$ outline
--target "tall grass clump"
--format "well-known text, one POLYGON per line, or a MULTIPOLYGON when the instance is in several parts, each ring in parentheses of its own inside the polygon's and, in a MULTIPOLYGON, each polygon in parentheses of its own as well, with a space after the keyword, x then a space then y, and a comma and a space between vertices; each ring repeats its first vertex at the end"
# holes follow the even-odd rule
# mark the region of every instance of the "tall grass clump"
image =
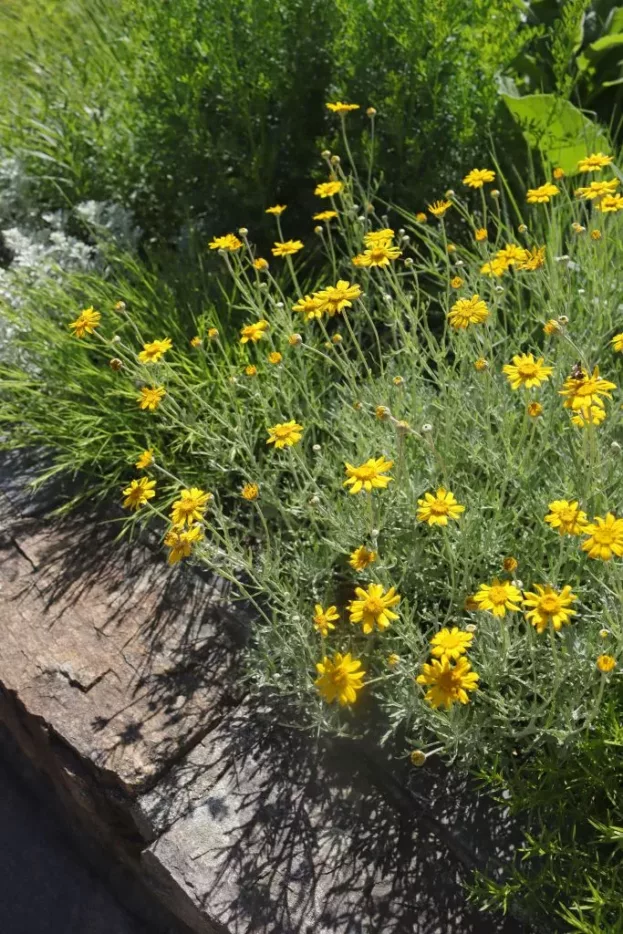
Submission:
POLYGON ((498 104, 497 79, 520 50, 520 40, 510 24, 519 25, 522 10, 513 0, 446 0, 432 4, 421 0, 387 0, 379 5, 360 0, 186 0, 163 4, 160 0, 70 0, 61 7, 37 0, 22 4, 9 0, 1 14, 5 40, 0 68, 5 92, 0 107, 0 147, 23 163, 31 182, 32 197, 47 206, 62 207, 88 199, 119 201, 132 209, 146 236, 168 245, 196 226, 207 235, 242 219, 257 226, 272 198, 285 199, 301 222, 311 204, 304 182, 314 170, 317 145, 335 145, 334 125, 323 106, 328 96, 371 101, 380 114, 373 139, 364 121, 356 149, 362 155, 374 147, 385 198, 418 198, 435 183, 448 184, 464 159, 476 160, 487 151, 498 104))

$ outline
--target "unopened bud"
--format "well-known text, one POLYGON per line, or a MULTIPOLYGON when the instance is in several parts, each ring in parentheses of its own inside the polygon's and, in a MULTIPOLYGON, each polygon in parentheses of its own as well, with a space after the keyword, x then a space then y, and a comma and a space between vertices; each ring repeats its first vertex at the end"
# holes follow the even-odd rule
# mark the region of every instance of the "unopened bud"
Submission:
POLYGON ((366 115, 369 117, 373 117, 376 115, 377 111, 374 107, 368 107, 366 111, 366 115))
POLYGON ((114 371, 118 371, 122 369, 123 363, 121 359, 117 358, 113 358, 109 360, 109 367, 114 371))
POLYGON ((249 233, 248 228, 244 227, 240 227, 238 232, 239 232, 240 235, 244 237, 249 233))

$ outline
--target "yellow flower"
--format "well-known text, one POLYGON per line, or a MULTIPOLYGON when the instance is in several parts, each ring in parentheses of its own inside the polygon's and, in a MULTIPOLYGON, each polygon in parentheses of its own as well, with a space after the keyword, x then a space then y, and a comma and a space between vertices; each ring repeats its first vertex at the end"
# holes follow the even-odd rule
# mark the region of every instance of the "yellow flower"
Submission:
POLYGON ((601 396, 612 399, 610 391, 617 388, 615 384, 599 376, 599 368, 595 367, 591 376, 582 367, 580 377, 573 374, 566 379, 562 389, 558 394, 565 396, 564 407, 570 409, 574 412, 580 412, 584 417, 588 417, 592 406, 603 409, 604 403, 601 396))
POLYGON ((362 680, 366 673, 361 667, 361 661, 352 658, 350 652, 345 655, 337 653, 331 658, 324 656, 322 663, 317 663, 316 668, 318 676, 314 683, 324 700, 328 703, 333 703, 336 699, 341 706, 352 704, 357 700, 357 693, 365 686, 362 680))
POLYGON ((447 200, 439 200, 428 205, 428 212, 437 217, 443 217, 449 208, 452 207, 452 202, 447 200))
POLYGON ((282 354, 277 351, 272 351, 268 356, 268 360, 270 364, 274 365, 278 365, 282 362, 283 358, 282 354))
POLYGON ((362 253, 352 259, 353 265, 367 267, 385 267, 397 259, 402 255, 400 250, 388 238, 387 240, 378 242, 367 249, 362 253))
POLYGON ((302 336, 298 333, 294 333, 289 335, 288 340, 288 344, 291 346, 298 346, 302 344, 302 336))
POLYGON ((616 178, 608 180, 593 181, 587 186, 577 188, 574 193, 576 197, 586 200, 599 200, 606 196, 614 195, 620 181, 616 178))
POLYGON ((614 556, 623 557, 623 519, 617 518, 612 514, 608 512, 605 517, 595 517, 594 522, 586 526, 583 533, 590 537, 582 544, 582 549, 588 553, 589 558, 598 559, 608 561, 614 556))
POLYGON ((471 299, 460 298, 453 306, 447 316, 449 322, 456 330, 468 328, 472 324, 482 323, 488 318, 489 314, 488 306, 484 301, 480 299, 478 294, 474 294, 471 299))
POLYGON ((356 104, 348 103, 338 101, 334 103, 327 102, 325 106, 332 112, 340 114, 344 114, 355 110, 360 109, 360 105, 356 104))
POLYGON ((264 211, 267 213, 273 215, 279 216, 286 210, 287 206, 278 204, 270 207, 264 211))
POLYGON ((537 269, 542 268, 545 262, 545 258, 546 246, 535 247, 531 250, 527 251, 524 260, 517 265, 518 270, 533 271, 537 269))
POLYGON ((142 452, 135 464, 135 467, 140 470, 146 469, 152 464, 154 460, 153 455, 153 449, 150 448, 142 452))
POLYGON ((484 183, 489 183, 495 181, 495 174, 492 170, 486 169, 472 169, 463 179, 464 184, 476 189, 483 187, 484 183))
POLYGON ((210 250, 224 250, 228 252, 234 252, 241 248, 243 244, 241 240, 233 234, 230 233, 223 236, 213 238, 209 245, 210 250))
POLYGON ((488 239, 488 231, 484 228, 479 228, 475 230, 474 237, 477 242, 481 242, 488 239))
POLYGON ((274 444, 275 449, 280 449, 293 446, 301 440, 303 430, 303 426, 292 420, 287 422, 277 424, 268 429, 269 436, 265 444, 274 444))
POLYGON ((196 348, 202 345, 202 339, 197 335, 190 340, 190 345, 194 348, 196 348))
POLYGON ((547 336, 551 336, 555 334, 560 333, 561 329, 560 323, 555 319, 550 319, 543 325, 543 331, 547 336))
POLYGON ((189 527, 196 522, 201 522, 209 501, 213 498, 212 494, 201 489, 192 487, 193 488, 180 490, 180 499, 175 501, 172 506, 171 520, 173 525, 183 527, 186 523, 189 527))
POLYGON ((332 336, 331 341, 334 345, 339 344, 341 343, 343 339, 341 335, 342 334, 336 333, 332 336))
POLYGON ((172 342, 169 338, 161 340, 156 340, 143 344, 143 349, 138 355, 138 359, 141 363, 146 364, 158 362, 161 358, 172 346, 172 342))
POLYGON ((395 653, 391 653, 387 658, 387 663, 390 667, 394 667, 399 664, 400 660, 400 656, 395 653))
POLYGON ((455 276, 450 280, 450 284, 452 288, 457 289, 461 288, 465 281, 459 276, 455 276))
POLYGON ((208 331, 208 337, 210 340, 214 340, 218 339, 219 335, 219 332, 217 328, 213 327, 211 327, 208 331))
POLYGON ((174 565, 183 558, 190 556, 193 544, 203 539, 203 531, 199 525, 194 525, 186 530, 180 528, 172 527, 167 533, 164 540, 164 545, 170 549, 168 557, 168 561, 169 565, 174 565))
POLYGON ((555 167, 553 170, 553 178, 556 180, 560 180, 564 178, 566 174, 564 170, 560 167, 555 167))
POLYGON ((395 587, 391 587, 385 592, 381 584, 370 583, 367 591, 360 587, 355 587, 355 592, 358 599, 352 600, 349 606, 349 618, 352 625, 361 623, 363 632, 367 635, 373 632, 376 626, 381 632, 389 627, 392 621, 398 618, 398 614, 391 609, 399 603, 401 598, 395 591, 395 587))
POLYGON ((613 160, 613 156, 607 156, 600 152, 598 153, 589 155, 589 156, 579 161, 577 166, 579 171, 584 172, 592 172, 601 170, 604 167, 610 164, 613 160))
POLYGON ((349 491, 352 495, 362 491, 371 492, 373 488, 384 489, 393 479, 382 475, 392 468, 394 462, 387 460, 382 456, 376 459, 371 458, 362 465, 354 466, 346 462, 345 467, 347 478, 342 485, 352 487, 349 491))
POLYGON ((447 628, 442 628, 430 641, 431 647, 431 655, 440 658, 447 658, 448 660, 455 661, 465 654, 470 647, 474 637, 472 633, 461 630, 454 626, 451 630, 447 628))
POLYGON ((471 664, 463 656, 453 667, 447 657, 443 657, 440 661, 432 659, 430 664, 423 664, 421 674, 417 676, 416 682, 429 688, 425 695, 425 700, 435 709, 442 707, 449 710, 456 701, 466 705, 469 701, 468 691, 473 691, 477 689, 479 675, 471 670, 471 664))
POLYGON ((292 308, 293 311, 302 313, 305 321, 308 322, 314 319, 321 319, 324 312, 324 306, 318 297, 318 293, 315 293, 313 296, 307 295, 299 300, 292 308))
POLYGON ((593 241, 598 241, 602 239, 602 233, 598 229, 594 229, 590 231, 590 236, 593 241))
POLYGON ((606 413, 605 409, 600 408, 592 404, 590 408, 587 412, 583 410, 581 415, 579 413, 571 417, 571 422, 578 427, 583 428, 589 425, 599 426, 606 418, 606 413))
POLYGON ((447 526, 449 518, 457 521, 465 510, 464 506, 458 504, 453 494, 443 488, 438 488, 435 495, 427 492, 424 499, 418 499, 417 521, 425 522, 431 526, 436 525, 447 526))
POLYGON ((313 219, 317 221, 328 221, 338 216, 337 212, 334 210, 326 210, 313 215, 313 219))
POLYGON ((418 212, 415 216, 415 220, 419 223, 423 223, 423 224, 427 223, 428 218, 425 212, 418 212))
POLYGON ((577 611, 571 608, 572 603, 578 598, 572 593, 570 585, 565 585, 560 593, 549 585, 543 586, 536 584, 535 592, 525 591, 523 605, 530 610, 525 614, 528 621, 532 623, 541 635, 551 623, 555 631, 560 631, 562 625, 570 623, 570 616, 575 615, 577 611))
POLYGON ((391 415, 391 411, 387 406, 383 405, 377 405, 375 409, 375 414, 376 418, 380 420, 384 420, 388 419, 391 415))
POLYGON ((361 296, 361 290, 360 286, 355 284, 351 285, 347 280, 339 280, 336 285, 314 293, 313 298, 320 302, 322 310, 327 312, 330 317, 340 312, 345 308, 352 306, 352 301, 361 296))
POLYGON ((256 343, 264 337, 269 326, 268 321, 263 319, 243 327, 240 332, 240 343, 245 344, 249 342, 256 343))
POLYGON ((516 558, 512 556, 508 556, 503 561, 503 569, 508 573, 512 573, 516 570, 518 566, 518 562, 516 558))
POLYGON ((531 353, 513 356, 513 363, 504 366, 503 371, 507 377, 513 390, 523 387, 529 389, 539 386, 548 379, 553 370, 551 366, 544 365, 543 358, 535 359, 531 353))
POLYGON ((335 180, 321 183, 316 186, 314 193, 317 197, 326 198, 331 197, 341 192, 343 185, 342 181, 335 180))
POLYGON ((377 560, 377 553, 363 545, 361 545, 350 554, 349 559, 349 564, 355 571, 362 571, 377 560))
POLYGON ((487 360, 483 357, 479 357, 474 363, 474 367, 479 373, 487 369, 489 365, 487 360))
POLYGON ((259 495, 259 486, 254 483, 246 483, 242 488, 241 493, 241 497, 248 501, 254 501, 258 499, 259 495))
POLYGON ((122 492, 125 498, 123 502, 123 507, 136 510, 147 502, 156 495, 155 490, 156 482, 145 477, 136 480, 132 480, 129 486, 125 488, 122 492))
POLYGON ((506 616, 506 610, 513 611, 519 610, 518 602, 521 598, 520 590, 513 584, 501 581, 495 578, 492 584, 482 584, 474 597, 478 609, 482 611, 489 611, 495 616, 500 618, 506 616))
POLYGON ((523 247, 513 244, 507 244, 504 248, 500 249, 493 259, 503 262, 507 267, 515 264, 519 266, 522 263, 530 256, 529 251, 523 247))
POLYGON ((427 760, 426 753, 418 749, 416 749, 411 752, 409 757, 411 762, 414 766, 419 767, 423 766, 427 760))
POLYGON ((557 186, 548 182, 534 189, 528 189, 527 194, 527 202, 531 204, 540 203, 548 203, 551 198, 559 194, 559 190, 557 186))
POLYGON ((303 243, 299 240, 290 240, 283 242, 275 242, 275 243, 271 251, 274 256, 281 257, 292 255, 303 249, 303 243))
POLYGON ((508 264, 505 260, 495 256, 491 261, 487 262, 480 268, 480 272, 491 277, 501 277, 508 268, 508 264))
POLYGON ((384 243, 389 240, 393 239, 394 235, 394 230, 390 228, 385 228, 377 231, 371 231, 364 235, 364 243, 366 247, 370 248, 380 243, 384 243))
POLYGON ((249 377, 255 377, 258 372, 257 366, 250 364, 245 367, 245 375, 249 377))
POLYGON ((155 411, 166 394, 166 390, 161 386, 156 387, 142 387, 137 401, 141 409, 144 410, 155 411))
POLYGON ((574 232, 575 233, 579 235, 580 234, 584 233, 586 231, 586 227, 576 222, 575 222, 571 225, 574 232))
POLYGON ((93 307, 89 307, 81 312, 77 319, 69 324, 69 328, 73 330, 74 337, 82 338, 87 334, 92 334, 99 325, 101 320, 101 314, 93 309, 93 307))
POLYGON ((336 606, 333 605, 324 610, 320 604, 315 604, 315 614, 313 618, 314 627, 325 639, 328 635, 328 632, 335 629, 334 621, 339 619, 336 606))
POLYGON ((623 332, 620 332, 611 339, 611 343, 615 352, 623 352, 623 332))
POLYGON ((542 414, 543 410, 543 406, 538 402, 534 401, 528 404, 527 409, 528 415, 533 418, 537 418, 542 414))
POLYGON ((548 508, 550 511, 545 517, 545 522, 549 524, 552 529, 556 529, 561 536, 566 535, 583 535, 587 524, 587 515, 579 506, 578 501, 557 500, 549 503, 548 508))
POLYGON ((269 263, 265 258, 259 257, 253 261, 253 267, 258 271, 264 271, 269 268, 269 263))
POLYGON ((596 209, 604 213, 617 212, 623 209, 623 196, 617 193, 618 194, 609 195, 602 197, 596 204, 596 209))
POLYGON ((601 672, 606 674, 611 672, 615 668, 617 663, 615 658, 613 656, 606 654, 600 654, 596 661, 596 666, 601 672))

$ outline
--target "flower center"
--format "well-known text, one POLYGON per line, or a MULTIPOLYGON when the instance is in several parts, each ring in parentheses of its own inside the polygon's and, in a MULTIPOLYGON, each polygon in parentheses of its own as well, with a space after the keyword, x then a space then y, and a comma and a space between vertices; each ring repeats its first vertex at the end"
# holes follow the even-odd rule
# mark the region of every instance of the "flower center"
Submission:
POLYGON ((575 522, 577 513, 576 514, 576 510, 569 508, 565 508, 560 511, 559 516, 562 522, 569 525, 573 524, 575 522))
POLYGON ((602 527, 596 530, 593 534, 593 537, 596 542, 601 545, 611 545, 615 540, 616 536, 610 528, 602 527))
POLYGON ((557 596, 553 594, 549 594, 541 599, 539 609, 544 613, 548 615, 552 615, 558 612, 560 608, 560 602, 557 596))
POLYGON ((453 669, 448 670, 443 672, 438 676, 437 683, 438 688, 444 693, 448 695, 453 695, 455 691, 455 681, 453 669))
POLYGON ((275 427, 274 432, 278 438, 285 438, 289 436, 292 430, 289 426, 280 426, 276 428, 275 427))
POLYGON ((538 371, 538 368, 536 364, 527 362, 527 363, 520 364, 517 368, 518 373, 522 378, 527 379, 531 378, 537 375, 538 371))
POLYGON ((365 465, 360 467, 356 471, 356 477, 361 480, 371 480, 376 476, 376 472, 374 467, 366 466, 365 465))
POLYGON ((371 597, 367 599, 364 609, 365 613, 375 616, 379 616, 384 610, 383 604, 379 598, 371 597))
POLYGON ((490 588, 489 595, 492 603, 499 605, 505 604, 507 599, 507 592, 505 587, 500 585, 501 586, 494 586, 490 588))
POLYGON ((580 382, 574 391, 575 396, 589 396, 594 394, 596 387, 593 379, 580 382))
POLYGON ((433 514, 438 516, 447 514, 449 510, 448 506, 446 503, 439 500, 435 500, 434 502, 430 504, 430 510, 433 514))

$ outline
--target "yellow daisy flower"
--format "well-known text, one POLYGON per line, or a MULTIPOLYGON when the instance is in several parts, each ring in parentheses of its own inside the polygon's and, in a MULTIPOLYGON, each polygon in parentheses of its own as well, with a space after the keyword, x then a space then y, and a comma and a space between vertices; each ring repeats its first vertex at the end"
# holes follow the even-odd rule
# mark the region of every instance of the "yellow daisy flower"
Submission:
POLYGON ((375 231, 371 231, 364 235, 364 243, 366 247, 372 247, 380 243, 393 239, 395 233, 393 229, 389 228, 385 228, 375 231))
POLYGON ((599 376, 599 368, 595 367, 591 376, 583 367, 579 376, 574 373, 566 379, 562 389, 558 393, 565 397, 564 407, 570 409, 574 412, 580 412, 583 416, 588 417, 592 406, 603 409, 604 403, 601 396, 611 399, 611 391, 617 388, 615 384, 599 376))
POLYGON ((572 536, 584 534, 585 529, 587 525, 587 514, 580 507, 577 501, 558 500, 549 503, 548 508, 550 511, 545 517, 545 521, 552 529, 557 530, 561 536, 568 535, 572 536))
POLYGON ((619 180, 615 178, 608 180, 593 181, 587 186, 577 188, 574 193, 576 197, 585 200, 593 200, 597 201, 605 196, 609 196, 614 194, 619 184, 619 180))
POLYGON ((388 266, 402 255, 401 251, 389 239, 384 241, 380 241, 367 249, 362 253, 352 259, 352 265, 366 267, 384 267, 388 266))
POLYGON ((326 210, 313 215, 313 219, 317 221, 328 221, 337 217, 338 215, 337 211, 333 210, 326 210))
POLYGON ((444 216, 448 209, 452 207, 452 202, 448 200, 439 200, 428 205, 428 211, 434 216, 439 218, 444 216))
POLYGON ((485 183, 492 183, 495 179, 495 172, 488 169, 472 169, 463 179, 464 184, 475 189, 482 188, 485 183))
POLYGON ((313 618, 314 627, 325 639, 328 635, 329 631, 335 629, 334 621, 339 619, 336 606, 333 605, 324 610, 320 604, 315 604, 315 614, 313 618))
POLYGON ((264 337, 266 332, 269 327, 269 323, 264 319, 262 319, 244 327, 241 330, 240 344, 245 344, 249 342, 256 343, 264 337))
POLYGON ((201 489, 195 487, 188 489, 182 489, 180 493, 180 499, 175 501, 172 506, 171 520, 173 525, 182 527, 187 524, 189 527, 196 522, 201 522, 208 504, 213 498, 212 494, 201 489))
POLYGON ((533 189, 528 189, 527 194, 527 202, 531 204, 542 203, 549 203, 552 197, 554 197, 559 194, 559 188, 555 185, 549 182, 533 189))
POLYGON ((543 406, 538 402, 534 401, 528 404, 527 409, 528 415, 533 418, 536 418, 542 415, 543 411, 543 406))
POLYGON ((562 626, 569 623, 571 616, 575 615, 577 611, 571 608, 572 604, 578 597, 571 592, 571 586, 565 585, 560 593, 549 585, 543 586, 536 584, 534 592, 528 591, 524 593, 523 606, 529 610, 525 615, 529 622, 534 625, 538 633, 542 634, 547 628, 550 623, 557 632, 562 626))
POLYGON ((377 552, 373 550, 369 549, 365 546, 361 545, 350 554, 348 563, 355 571, 362 571, 377 560, 377 552))
POLYGON ((153 453, 153 449, 150 448, 142 452, 135 464, 135 467, 140 470, 146 469, 152 464, 154 460, 153 453))
POLYGON ((515 355, 512 364, 508 364, 503 367, 503 372, 507 377, 513 390, 517 390, 521 387, 528 389, 537 387, 547 380, 553 371, 553 367, 545 365, 542 357, 535 360, 531 353, 515 355))
POLYGON ((137 397, 137 402, 139 403, 139 407, 143 410, 155 411, 166 394, 166 390, 161 386, 156 387, 142 387, 139 397, 137 397))
POLYGON ((362 491, 371 492, 373 488, 385 489, 393 478, 382 475, 392 468, 394 462, 387 460, 382 456, 376 459, 372 458, 359 466, 354 466, 346 462, 345 467, 347 477, 342 486, 349 487, 350 494, 356 494, 362 491))
POLYGON ((457 503, 453 493, 442 488, 438 488, 435 495, 429 492, 425 493, 425 499, 418 499, 417 520, 426 523, 431 526, 436 525, 447 526, 449 519, 458 520, 466 508, 457 503))
POLYGON ((328 703, 333 703, 336 699, 341 707, 352 704, 357 700, 357 694, 365 685, 362 680, 366 673, 361 667, 361 661, 352 658, 350 653, 343 655, 337 652, 331 659, 325 655, 322 662, 316 664, 318 678, 313 682, 323 699, 328 703))
POLYGON ((571 423, 580 428, 584 428, 589 425, 598 426, 606 419, 606 410, 592 404, 589 410, 576 414, 571 417, 571 423))
POLYGON ((381 632, 388 628, 393 620, 398 619, 398 614, 391 609, 400 602, 400 596, 395 592, 395 588, 391 587, 385 592, 382 585, 371 583, 366 590, 360 587, 356 587, 355 591, 357 599, 352 600, 349 606, 349 619, 352 624, 361 624, 363 633, 367 635, 373 632, 376 626, 381 632))
POLYGON ((273 426, 268 429, 269 436, 265 444, 274 444, 275 449, 280 449, 293 446, 298 443, 301 439, 304 428, 293 420, 283 423, 279 423, 273 426))
POLYGON ((455 330, 466 329, 473 324, 483 323, 489 317, 489 310, 485 301, 481 300, 478 294, 474 294, 471 299, 461 298, 454 304, 447 315, 448 321, 455 330))
POLYGON ((259 257, 253 261, 253 266, 256 270, 260 272, 264 271, 269 268, 269 263, 265 258, 259 257))
POLYGON ((589 156, 579 161, 577 165, 579 171, 584 172, 590 172, 599 171, 604 167, 608 165, 613 161, 613 157, 605 155, 600 152, 598 153, 589 155, 589 156))
POLYGON ((332 286, 314 293, 313 298, 321 303, 322 311, 326 311, 331 318, 337 313, 341 312, 345 308, 352 307, 352 302, 361 296, 362 291, 359 285, 355 284, 351 284, 346 280, 339 280, 335 286, 332 286))
POLYGON ((270 207, 265 210, 265 213, 277 216, 279 216, 286 210, 287 206, 278 204, 270 207))
MULTIPOLYGON (((600 199, 596 204, 596 209, 604 213, 617 212, 623 210, 623 197, 619 193, 612 195, 607 195, 600 199)), ((595 239, 600 239, 601 235, 598 237, 593 238, 595 239)), ((591 231, 591 236, 594 234, 591 231)))
POLYGON ((250 502, 257 500, 259 496, 259 488, 258 484, 252 483, 246 483, 242 488, 240 494, 242 498, 250 502))
POLYGON ((78 318, 69 324, 69 328, 73 330, 73 335, 78 338, 82 338, 87 334, 92 334, 99 325, 101 321, 101 313, 95 311, 93 307, 86 308, 79 314, 78 318))
POLYGON ((521 599, 521 592, 513 583, 501 581, 495 578, 491 584, 482 584, 473 598, 479 610, 491 612, 495 616, 501 618, 505 616, 507 611, 519 611, 518 603, 521 599))
POLYGON ((303 249, 303 243, 299 240, 289 240, 282 242, 275 242, 271 251, 274 256, 279 257, 283 257, 295 254, 296 253, 303 249))
POLYGON ((146 364, 158 362, 161 358, 172 346, 172 341, 168 338, 165 339, 152 341, 143 345, 143 349, 138 355, 139 362, 146 364))
POLYGON ((623 353, 623 332, 620 332, 611 339, 611 343, 615 352, 619 352, 623 353))
POLYGON ((602 654, 597 657, 596 664, 598 670, 605 674, 609 673, 614 670, 617 664, 616 659, 612 656, 608 654, 602 654))
POLYGON ((469 702, 468 692, 476 690, 478 685, 479 675, 471 670, 471 665, 467 659, 462 656, 453 667, 446 656, 440 660, 432 659, 430 664, 425 663, 422 667, 422 673, 416 677, 416 683, 429 687, 424 698, 435 709, 442 707, 449 710, 456 701, 465 705, 469 702))
POLYGON ((242 241, 232 233, 230 233, 223 236, 213 238, 209 245, 209 249, 214 250, 224 250, 228 252, 234 252, 240 249, 243 245, 242 241))
POLYGON ((282 362, 283 358, 282 354, 278 351, 272 351, 268 356, 268 362, 272 365, 278 365, 282 362))
POLYGON ((341 192, 343 188, 343 182, 336 180, 332 180, 317 185, 314 191, 315 195, 321 198, 326 198, 331 197, 341 192))
POLYGON ((467 652, 471 645, 474 637, 472 633, 461 630, 456 626, 451 629, 443 628, 430 640, 431 647, 431 655, 440 658, 445 658, 456 661, 467 652))
POLYGON ((595 517, 594 522, 588 525, 582 532, 590 537, 582 545, 582 549, 588 553, 589 558, 607 561, 614 556, 623 557, 623 519, 619 518, 608 512, 605 517, 595 517))
POLYGON ((334 103, 327 102, 325 106, 332 112, 340 114, 343 114, 360 109, 360 105, 356 104, 348 103, 338 101, 334 103))
POLYGON ((156 482, 145 477, 141 477, 140 479, 131 481, 130 485, 122 491, 124 498, 123 507, 136 510, 146 503, 156 495, 155 488, 156 482))
POLYGON ((174 565, 184 558, 189 557, 192 551, 193 544, 203 539, 203 531, 199 525, 194 525, 187 529, 176 527, 171 528, 167 533, 164 539, 165 546, 169 548, 168 561, 169 565, 174 565))

